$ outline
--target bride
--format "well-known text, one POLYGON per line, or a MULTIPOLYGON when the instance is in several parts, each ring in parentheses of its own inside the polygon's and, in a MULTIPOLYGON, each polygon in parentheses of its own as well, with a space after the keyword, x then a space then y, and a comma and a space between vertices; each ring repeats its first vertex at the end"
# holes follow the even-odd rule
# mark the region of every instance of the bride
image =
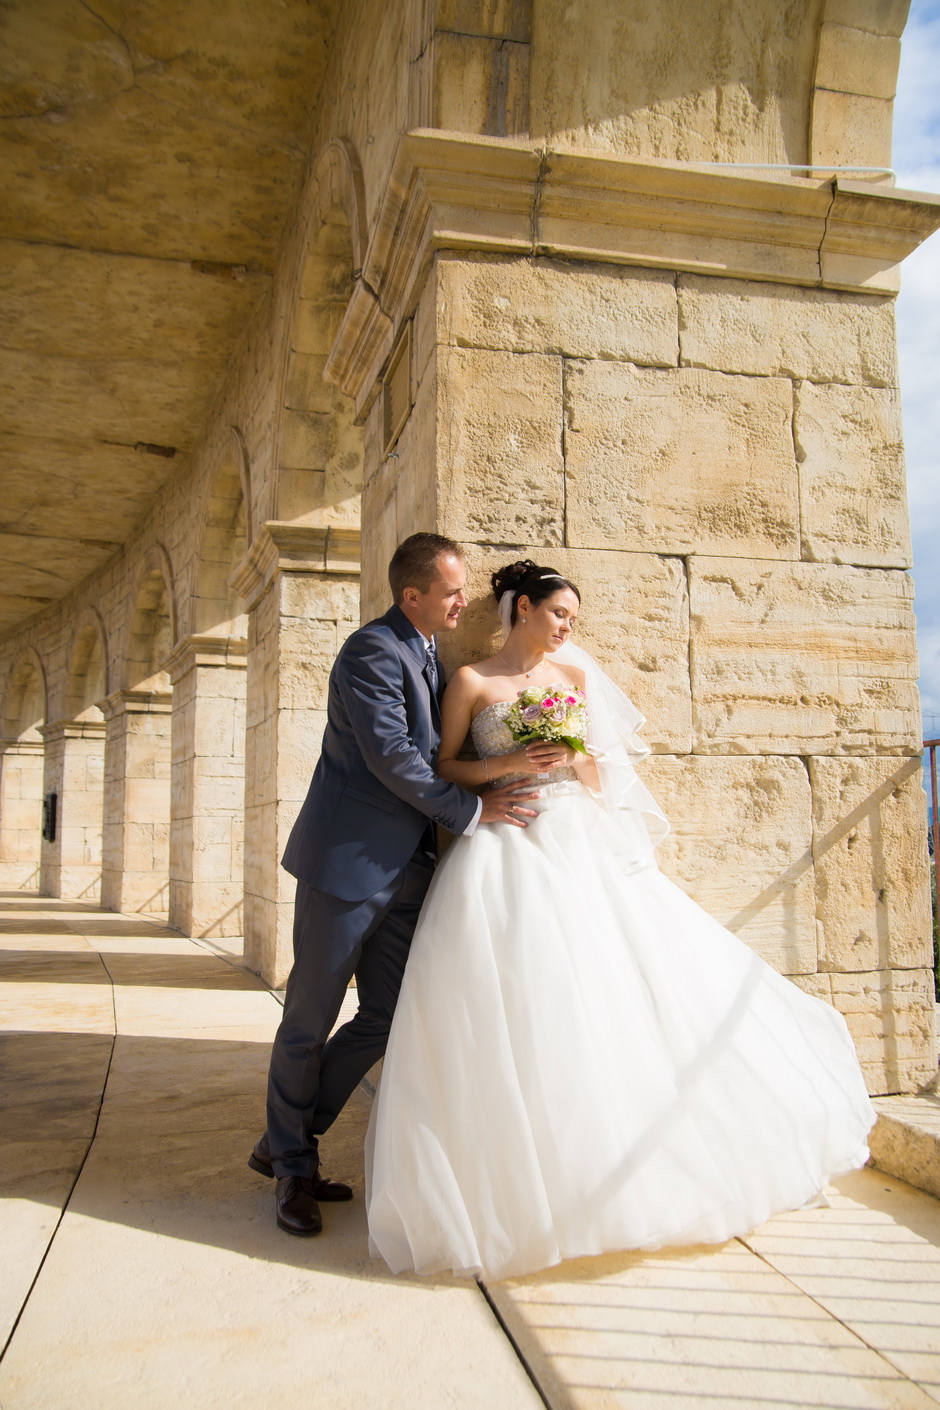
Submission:
POLYGON ((669 826, 633 767, 648 751, 635 736, 643 718, 589 656, 570 641, 580 605, 579 589, 554 571, 525 560, 501 568, 491 579, 507 637, 498 655, 458 670, 445 693, 439 775, 473 788, 535 774, 540 794, 514 828, 483 825, 453 843, 432 884, 414 937, 367 1137, 366 1190, 371 1246, 393 1269, 506 1277, 605 1251, 724 1241, 779 1213, 813 1201, 833 1175, 864 1165, 874 1112, 841 1014, 782 977, 658 872, 653 849, 669 826), (528 686, 582 688, 590 720, 585 757, 562 743, 517 744, 504 720, 520 691, 528 686), (479 759, 459 758, 469 728, 479 759))

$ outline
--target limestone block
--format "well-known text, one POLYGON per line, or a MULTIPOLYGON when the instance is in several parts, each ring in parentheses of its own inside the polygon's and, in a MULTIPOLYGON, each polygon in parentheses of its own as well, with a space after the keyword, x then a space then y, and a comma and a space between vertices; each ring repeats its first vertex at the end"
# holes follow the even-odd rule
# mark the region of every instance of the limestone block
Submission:
POLYGON ((439 531, 459 540, 557 545, 563 540, 564 484, 562 453, 561 360, 547 356, 466 349, 440 348, 437 359, 439 515, 439 531))
POLYGON ((588 649, 647 717, 642 739, 655 751, 687 752, 691 746, 691 698, 688 665, 688 607, 684 570, 679 561, 650 554, 632 554, 603 551, 552 549, 548 552, 531 545, 510 551, 466 544, 469 603, 454 634, 440 640, 440 652, 447 669, 498 651, 502 638, 489 579, 496 567, 518 558, 529 558, 554 568, 577 585, 583 597, 574 638, 588 649))
POLYGON ((283 417, 279 453, 281 469, 307 469, 324 470, 329 455, 330 435, 330 416, 316 412, 285 410, 283 417))
POLYGON ((515 0, 436 0, 435 26, 438 31, 446 30, 466 35, 480 35, 526 42, 530 37, 531 12, 528 6, 515 0))
POLYGON ((454 131, 504 136, 523 133, 528 129, 529 46, 525 43, 439 31, 433 38, 433 67, 432 126, 454 131))
POLYGON ((934 1091, 915 1096, 877 1098, 875 1104, 878 1114, 878 1120, 868 1139, 873 1164, 879 1169, 931 1194, 940 1200, 940 1105, 934 1084, 934 1091))
POLYGON ((531 76, 531 132, 555 148, 599 149, 653 160, 786 162, 805 149, 807 83, 815 61, 817 26, 781 5, 729 5, 726 0, 701 0, 696 4, 627 5, 621 0, 592 0, 591 4, 537 5, 531 76))
POLYGON ((662 870, 700 904, 783 974, 814 972, 816 968, 815 904, 811 847, 812 836, 810 784, 802 761, 777 756, 737 758, 669 757, 664 755, 645 761, 640 773, 670 820, 673 829, 657 850, 662 870))
POLYGON ((676 280, 670 272, 492 255, 469 257, 445 254, 438 256, 439 301, 438 330, 440 341, 460 346, 564 354, 577 357, 627 360, 655 366, 676 366, 678 359, 676 280))
POLYGON ((809 763, 813 797, 813 818, 820 970, 861 971, 930 967, 932 951, 930 894, 927 852, 926 800, 922 784, 920 759, 839 759, 815 757, 809 763))
POLYGON ((277 798, 288 803, 299 804, 305 796, 319 756, 323 731, 326 721, 326 712, 310 709, 286 709, 279 712, 278 729, 278 741, 277 798))
POLYGON ((333 410, 335 389, 323 379, 323 370, 326 364, 326 356, 322 354, 309 354, 292 350, 289 359, 284 404, 288 409, 314 413, 328 414, 333 410))
POLYGON ((895 390, 802 383, 795 390, 794 432, 799 472, 803 557, 815 561, 831 561, 889 567, 910 567, 911 553, 899 396, 895 390))
POLYGON ((797 477, 791 436, 792 388, 784 379, 742 377, 684 368, 663 372, 610 361, 566 363, 565 396, 566 429, 565 444, 568 540, 577 547, 613 547, 669 553, 699 552, 773 558, 798 555, 797 477))
POLYGON ((826 0, 825 15, 827 21, 860 29, 875 34, 900 37, 907 22, 911 0, 826 0))
POLYGON ((294 352, 325 357, 328 353, 338 332, 345 309, 345 303, 340 301, 302 298, 298 299, 291 328, 291 347, 294 352))
POLYGON ((336 653, 336 631, 334 622, 309 621, 305 623, 294 620, 284 626, 280 644, 280 679, 279 704, 295 710, 326 705, 329 676, 336 653))
POLYGON ((684 274, 677 276, 681 364, 728 372, 885 386, 897 385, 896 337, 893 301, 883 298, 743 280, 721 279, 684 274))
POLYGON ((895 97, 900 51, 900 38, 892 36, 872 33, 843 24, 825 22, 820 26, 818 55, 814 82, 816 87, 889 100, 895 97))
POLYGON ((817 977, 828 984, 828 994, 824 994, 844 1016, 856 1046, 869 1091, 874 1095, 915 1091, 937 1075, 937 1059, 934 1032, 934 1007, 933 976, 930 970, 890 970, 871 973, 831 973, 817 977))
POLYGON ((284 618, 331 620, 345 619, 358 622, 359 615, 357 579, 331 574, 282 571, 278 577, 278 594, 273 596, 273 610, 270 620, 265 625, 266 639, 273 644, 279 628, 278 613, 284 618))
POLYGON ((234 702, 209 696, 201 699, 191 735, 193 753, 199 758, 212 757, 223 748, 230 749, 233 740, 235 707, 234 702))
POLYGON ((811 754, 912 753, 920 747, 920 717, 915 682, 917 672, 910 578, 905 573, 823 564, 692 558, 689 562, 692 680, 695 752, 811 754))
POLYGON ((889 99, 818 89, 813 93, 810 161, 815 165, 882 167, 890 169, 892 154, 891 147, 893 104, 889 99))

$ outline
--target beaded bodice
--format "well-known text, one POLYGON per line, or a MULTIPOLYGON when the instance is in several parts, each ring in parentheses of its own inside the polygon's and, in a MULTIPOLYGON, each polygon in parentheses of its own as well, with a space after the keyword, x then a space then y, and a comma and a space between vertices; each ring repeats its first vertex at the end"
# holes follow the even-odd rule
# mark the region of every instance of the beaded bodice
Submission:
MULTIPOLYGON (((505 754, 519 747, 504 720, 513 702, 502 701, 483 707, 471 722, 471 736, 478 755, 482 758, 505 754)), ((550 774, 535 775, 541 781, 554 783, 577 779, 576 771, 571 767, 552 770, 550 774)), ((527 776, 521 773, 502 777, 497 781, 501 786, 527 776)))

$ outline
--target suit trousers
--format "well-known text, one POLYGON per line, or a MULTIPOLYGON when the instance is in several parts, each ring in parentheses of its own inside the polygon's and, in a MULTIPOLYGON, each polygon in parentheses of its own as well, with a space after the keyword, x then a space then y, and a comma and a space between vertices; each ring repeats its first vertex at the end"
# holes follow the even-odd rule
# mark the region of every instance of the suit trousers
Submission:
POLYGON ((329 1128, 363 1077, 384 1053, 414 930, 435 867, 433 836, 428 829, 403 871, 378 893, 360 902, 347 902, 297 881, 294 917, 294 962, 287 984, 283 1017, 274 1040, 269 1073, 267 1115, 271 1158, 276 1176, 312 1176, 318 1164, 318 1138, 329 1128), (350 980, 355 973, 359 1006, 353 1018, 330 1037, 350 980))

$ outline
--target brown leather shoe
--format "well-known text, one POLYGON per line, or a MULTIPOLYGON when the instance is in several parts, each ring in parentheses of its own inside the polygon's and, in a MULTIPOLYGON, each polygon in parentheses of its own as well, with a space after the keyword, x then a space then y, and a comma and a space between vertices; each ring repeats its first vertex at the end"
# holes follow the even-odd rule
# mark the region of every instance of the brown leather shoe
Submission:
MULTIPOLYGON (((349 1185, 320 1175, 319 1165, 314 1172, 312 1179, 314 1193, 316 1200, 324 1202, 340 1202, 352 1199, 353 1191, 349 1185)), ((274 1178, 275 1172, 271 1163, 268 1134, 266 1131, 255 1145, 247 1163, 251 1169, 267 1178, 274 1178)))
POLYGON ((313 1181, 300 1175, 278 1178, 276 1188, 276 1221, 279 1228, 291 1234, 305 1236, 318 1234, 322 1228, 322 1217, 313 1192, 313 1181))

